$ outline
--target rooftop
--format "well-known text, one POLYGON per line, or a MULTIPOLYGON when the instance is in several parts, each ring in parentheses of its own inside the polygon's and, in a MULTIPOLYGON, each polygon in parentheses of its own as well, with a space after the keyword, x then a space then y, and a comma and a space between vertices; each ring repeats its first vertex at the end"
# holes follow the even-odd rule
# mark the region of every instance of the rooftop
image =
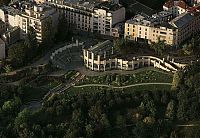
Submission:
POLYGON ((157 18, 163 18, 169 16, 173 15, 172 14, 171 12, 167 11, 163 11, 159 12, 155 14, 152 15, 152 17, 157 18))
POLYGON ((178 0, 176 1, 172 0, 168 0, 164 5, 165 7, 170 8, 174 6, 177 6, 182 8, 185 9, 188 7, 190 7, 182 0, 178 0))
POLYGON ((171 24, 175 27, 177 28, 181 28, 186 24, 190 23, 191 21, 192 19, 193 21, 193 16, 189 13, 184 13, 179 16, 173 19, 170 23, 171 24))
POLYGON ((146 16, 139 14, 135 16, 131 19, 126 21, 126 23, 133 24, 141 25, 148 26, 153 26, 155 24, 159 24, 159 21, 158 23, 157 18, 149 17, 151 16, 146 16))
POLYGON ((189 7, 187 10, 188 12, 193 13, 200 13, 200 6, 192 6, 194 7, 189 7))
POLYGON ((48 14, 52 13, 54 11, 55 10, 50 7, 50 6, 43 4, 36 5, 35 3, 21 2, 17 2, 9 6, 3 6, 1 9, 6 13, 14 16, 17 15, 30 16, 36 18, 42 18, 48 14), (38 15, 40 16, 36 16, 36 14, 38 15), (51 12, 49 11, 53 11, 52 12, 51 12))
POLYGON ((103 55, 105 51, 106 52, 107 52, 112 49, 113 45, 113 44, 110 40, 106 40, 106 41, 99 43, 95 45, 88 49, 88 51, 89 51, 96 54, 101 55, 103 55))
POLYGON ((110 2, 106 1, 104 2, 100 3, 94 7, 97 8, 103 9, 109 11, 115 11, 123 7, 122 5, 110 2))

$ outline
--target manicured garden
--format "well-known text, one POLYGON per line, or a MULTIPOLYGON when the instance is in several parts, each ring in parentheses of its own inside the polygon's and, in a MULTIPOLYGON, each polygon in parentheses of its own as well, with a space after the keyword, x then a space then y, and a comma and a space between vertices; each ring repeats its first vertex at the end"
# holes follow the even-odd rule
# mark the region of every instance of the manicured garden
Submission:
MULTIPOLYGON (((156 84, 152 85, 148 85, 136 86, 127 88, 119 89, 115 89, 115 91, 120 91, 118 92, 124 91, 122 92, 130 93, 140 91, 147 91, 151 92, 156 91, 165 91, 163 90, 169 91, 171 89, 171 85, 163 85, 165 84, 161 85, 156 84)), ((105 87, 99 86, 101 87, 97 86, 91 86, 89 87, 81 87, 83 88, 77 87, 72 87, 65 92, 67 96, 68 95, 73 95, 78 93, 81 94, 88 94, 101 93, 103 91, 110 91, 108 90, 112 91, 114 89, 112 88, 105 87)))
POLYGON ((116 86, 123 86, 140 83, 158 82, 167 83, 171 83, 172 81, 172 74, 169 74, 165 72, 159 71, 161 70, 156 71, 152 70, 145 70, 147 71, 142 71, 138 73, 131 74, 125 75, 113 74, 109 74, 102 76, 88 76, 77 84, 77 85, 90 84, 106 84, 116 86))

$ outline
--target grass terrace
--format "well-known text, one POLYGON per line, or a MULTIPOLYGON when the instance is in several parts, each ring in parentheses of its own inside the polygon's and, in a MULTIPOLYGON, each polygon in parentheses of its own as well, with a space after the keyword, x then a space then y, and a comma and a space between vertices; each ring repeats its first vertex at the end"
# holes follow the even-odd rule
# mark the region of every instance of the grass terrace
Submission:
POLYGON ((92 84, 104 84, 116 86, 124 86, 133 84, 144 83, 151 83, 155 82, 170 83, 172 82, 172 78, 173 78, 172 74, 167 73, 159 70, 146 70, 141 72, 125 75, 113 74, 109 74, 102 76, 86 76, 85 79, 84 79, 77 84, 77 85, 92 84))

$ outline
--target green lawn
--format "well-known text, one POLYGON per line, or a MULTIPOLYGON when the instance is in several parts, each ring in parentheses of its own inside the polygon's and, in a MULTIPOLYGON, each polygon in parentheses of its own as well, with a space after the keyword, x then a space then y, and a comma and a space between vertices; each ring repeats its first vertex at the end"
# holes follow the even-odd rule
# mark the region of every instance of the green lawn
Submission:
MULTIPOLYGON (((127 92, 130 93, 128 92, 142 91, 140 92, 145 91, 152 91, 161 90, 159 91, 170 90, 171 88, 171 86, 169 85, 146 85, 142 86, 137 86, 128 88, 120 89, 115 89, 115 91, 120 91, 124 90, 122 91, 127 92)), ((87 94, 85 93, 89 94, 93 94, 103 92, 106 90, 108 90, 112 88, 102 87, 95 86, 93 87, 88 87, 78 88, 72 87, 65 92, 65 94, 73 95, 74 94, 82 93, 87 94)))
POLYGON ((81 81, 76 85, 91 84, 110 84, 114 86, 123 86, 140 83, 156 82, 171 83, 173 75, 159 70, 158 71, 152 70, 145 70, 147 71, 142 71, 138 73, 131 74, 125 75, 113 74, 109 74, 102 76, 89 76, 85 77, 85 79, 81 81))
POLYGON ((124 91, 129 92, 134 91, 132 90, 137 91, 153 91, 162 90, 160 91, 165 90, 170 90, 171 88, 171 86, 169 85, 146 85, 142 86, 137 86, 124 89, 124 91))

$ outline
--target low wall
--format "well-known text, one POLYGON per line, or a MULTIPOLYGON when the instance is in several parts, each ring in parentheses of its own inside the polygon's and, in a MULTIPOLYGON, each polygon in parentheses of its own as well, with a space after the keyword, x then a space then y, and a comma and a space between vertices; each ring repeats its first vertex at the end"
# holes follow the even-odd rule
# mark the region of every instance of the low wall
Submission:
POLYGON ((103 71, 115 69, 126 70, 132 70, 146 66, 152 66, 156 68, 159 68, 166 71, 171 72, 175 72, 179 69, 184 67, 186 65, 184 64, 176 63, 173 61, 166 61, 164 58, 162 59, 156 57, 150 56, 143 56, 133 57, 133 59, 131 60, 124 60, 120 58, 108 59, 100 60, 101 58, 94 59, 93 57, 89 58, 86 54, 84 57, 84 64, 86 67, 87 68, 94 71, 103 71))
POLYGON ((84 45, 83 44, 83 42, 80 43, 76 42, 78 43, 73 43, 65 46, 58 49, 53 52, 50 58, 51 58, 52 61, 56 55, 60 53, 69 48, 80 46, 84 45))

